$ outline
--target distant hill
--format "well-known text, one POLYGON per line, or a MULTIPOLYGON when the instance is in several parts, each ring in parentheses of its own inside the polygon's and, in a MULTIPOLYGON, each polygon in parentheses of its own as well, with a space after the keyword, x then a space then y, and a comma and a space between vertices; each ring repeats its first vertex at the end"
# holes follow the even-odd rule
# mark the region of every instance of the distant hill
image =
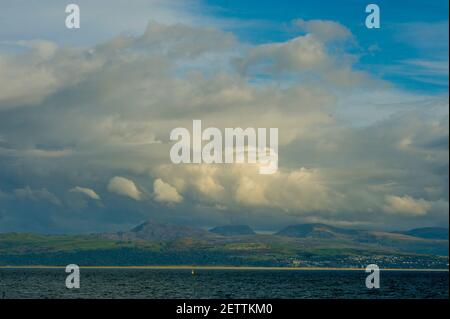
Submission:
POLYGON ((211 229, 210 232, 211 232, 224 236, 230 236, 249 235, 254 235, 255 233, 252 228, 251 228, 247 225, 227 225, 225 226, 219 226, 211 229))
POLYGON ((428 227, 424 228, 418 228, 407 231, 402 232, 398 232, 407 235, 421 238, 432 239, 437 239, 448 240, 449 238, 449 229, 445 228, 435 227, 428 227))
POLYGON ((137 226, 129 231, 110 233, 106 233, 100 234, 100 237, 108 239, 121 240, 145 240, 162 242, 165 241, 171 241, 182 238, 202 238, 209 237, 213 234, 207 231, 202 229, 156 222, 154 221, 147 221, 137 226))
POLYGON ((299 224, 289 226, 279 231, 277 235, 283 236, 305 238, 305 237, 320 238, 341 238, 347 236, 354 236, 360 233, 356 230, 344 229, 331 226, 323 224, 299 224))
POLYGON ((338 243, 347 243, 375 245, 379 247, 390 248, 398 250, 419 253, 426 253, 444 255, 448 255, 448 229, 442 228, 428 228, 416 229, 404 232, 392 232, 364 230, 346 229, 323 224, 300 224, 288 226, 275 234, 278 236, 301 238, 312 240, 329 240, 338 243))

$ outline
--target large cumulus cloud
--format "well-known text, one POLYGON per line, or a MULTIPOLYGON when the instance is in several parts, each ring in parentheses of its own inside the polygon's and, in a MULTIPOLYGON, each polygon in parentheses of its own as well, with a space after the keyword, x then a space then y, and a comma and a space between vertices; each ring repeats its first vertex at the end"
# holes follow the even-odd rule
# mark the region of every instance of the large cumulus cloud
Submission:
POLYGON ((298 20, 293 23, 302 33, 286 42, 250 45, 239 42, 233 34, 210 28, 151 23, 140 36, 121 35, 89 48, 66 48, 47 41, 34 41, 11 43, 22 48, 16 53, 0 53, 0 180, 1 230, 27 229, 27 220, 39 219, 42 229, 78 231, 119 228, 152 217, 199 225, 238 221, 247 222, 259 227, 306 221, 318 221, 344 225, 385 228, 403 228, 416 225, 448 223, 448 98, 441 96, 431 96, 399 91, 353 65, 358 57, 345 51, 356 42, 349 29, 335 22, 298 20), (254 165, 173 165, 169 158, 169 132, 176 127, 191 127, 193 119, 201 119, 204 127, 279 127, 279 173, 263 176, 254 165), (41 201, 45 212, 34 216, 34 209, 27 210, 23 203, 30 200, 37 206, 41 201), (75 191, 98 201, 80 203, 73 196, 75 191), (383 110, 383 116, 371 116, 379 110, 383 110))

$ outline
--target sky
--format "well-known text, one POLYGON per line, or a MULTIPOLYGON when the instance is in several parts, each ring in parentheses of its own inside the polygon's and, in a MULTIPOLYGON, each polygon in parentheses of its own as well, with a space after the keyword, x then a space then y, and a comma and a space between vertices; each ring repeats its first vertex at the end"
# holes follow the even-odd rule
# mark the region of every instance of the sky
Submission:
POLYGON ((324 4, 317 1, 203 1, 197 0, 175 1, 74 1, 81 10, 81 29, 65 28, 65 4, 61 1, 0 1, 0 232, 79 233, 125 230, 149 219, 179 224, 203 227, 231 224, 247 224, 259 230, 276 230, 289 224, 319 222, 338 226, 369 229, 398 230, 427 226, 448 226, 448 159, 448 1, 378 1, 382 25, 378 30, 365 27, 367 2, 352 0, 324 4), (171 130, 176 127, 191 128, 193 119, 201 119, 204 127, 279 127, 279 171, 272 175, 261 175, 253 164, 173 164, 169 157, 171 130))

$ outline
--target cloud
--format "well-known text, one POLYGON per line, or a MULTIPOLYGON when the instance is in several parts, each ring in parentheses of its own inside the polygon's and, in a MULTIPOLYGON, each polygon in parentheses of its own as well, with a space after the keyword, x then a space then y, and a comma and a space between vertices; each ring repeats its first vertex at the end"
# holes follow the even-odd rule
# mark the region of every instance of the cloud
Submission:
MULTIPOLYGON (((0 54, 0 63, 13 80, 0 73, 0 79, 8 88, 0 85, 0 177, 3 203, 7 203, 8 220, 21 225, 21 221, 14 211, 46 211, 39 216, 43 229, 62 227, 68 224, 59 210, 43 206, 48 200, 29 202, 14 196, 14 190, 23 185, 32 185, 32 189, 18 192, 22 199, 39 197, 34 191, 44 189, 73 204, 63 208, 78 211, 71 220, 74 229, 79 226, 91 230, 102 220, 101 227, 119 228, 159 214, 174 223, 184 220, 207 224, 241 221, 266 227, 293 222, 317 221, 345 225, 384 226, 401 227, 449 223, 444 207, 448 207, 448 96, 423 94, 374 85, 369 74, 360 71, 346 49, 352 38, 343 26, 326 21, 302 21, 303 34, 290 40, 253 45, 241 42, 231 34, 216 29, 179 25, 150 24, 140 35, 124 34, 89 47, 81 48, 22 42, 20 52, 0 54), (279 128, 279 172, 271 176, 260 176, 257 165, 174 165, 169 161, 170 131, 177 126, 191 129, 193 119, 201 119, 203 127, 279 128), (109 196, 104 206, 81 203, 78 197, 63 192, 75 185, 90 185, 97 190, 107 184, 108 191, 122 196, 109 196), (424 213, 392 213, 411 201, 402 197, 392 201, 391 194, 413 194, 413 205, 429 203, 424 213), (326 37, 325 31, 332 29, 338 42, 326 37), (121 176, 133 176, 139 187, 133 181, 121 176), (153 200, 145 200, 153 191, 153 200), (178 203, 168 208, 167 202, 178 203)), ((35 221, 36 213, 26 217, 35 221)))
POLYGON ((434 85, 448 91, 449 77, 449 62, 448 58, 449 46, 449 21, 434 21, 432 22, 418 22, 394 24, 391 28, 394 28, 394 40, 402 44, 412 48, 417 52, 414 58, 406 59, 395 65, 383 67, 387 72, 417 81, 434 85))
POLYGON ((33 149, 18 149, 4 148, 0 146, 0 154, 8 156, 23 157, 52 158, 56 158, 69 156, 72 154, 72 150, 68 149, 56 150, 50 150, 31 148, 33 149))
POLYGON ((246 176, 242 176, 238 181, 235 191, 235 200, 237 203, 241 203, 245 205, 256 206, 268 205, 269 203, 265 195, 266 190, 264 186, 258 183, 254 180, 246 176))
POLYGON ((449 21, 439 21, 437 22, 423 22, 401 23, 395 25, 395 39, 409 46, 426 51, 429 54, 436 54, 448 56, 449 42, 448 40, 449 36, 449 21))
POLYGON ((0 55, 0 67, 2 71, 0 74, 0 109, 5 108, 11 108, 17 106, 25 106, 34 105, 40 102, 45 98, 61 89, 78 83, 89 73, 95 71, 103 62, 95 58, 89 58, 86 53, 75 50, 70 51, 59 49, 56 44, 46 41, 22 41, 17 43, 17 46, 23 46, 30 49, 19 54, 13 55, 0 55))
POLYGON ((403 196, 396 196, 388 195, 385 199, 385 203, 384 210, 386 213, 395 214, 400 214, 416 216, 426 215, 428 210, 431 208, 431 204, 426 201, 422 199, 415 199, 407 195, 403 196))
POLYGON ((157 168, 156 172, 170 182, 178 192, 185 192, 198 201, 206 203, 213 203, 228 207, 253 207, 268 208, 290 212, 294 214, 329 211, 336 211, 341 206, 345 207, 342 201, 331 189, 326 186, 326 182, 317 170, 302 168, 298 170, 284 170, 269 176, 259 174, 257 165, 244 164, 224 166, 202 164, 195 166, 178 166, 174 167, 166 165, 157 168))
POLYGON ((346 27, 339 23, 334 21, 324 20, 309 20, 297 19, 293 21, 293 25, 305 32, 311 34, 325 42, 332 41, 338 41, 347 40, 352 37, 351 31, 346 27))
POLYGON ((3 27, 0 31, 0 39, 12 39, 44 38, 66 45, 79 45, 83 46, 101 42, 121 33, 134 34, 141 32, 150 20, 166 24, 175 24, 182 23, 186 25, 197 25, 201 24, 212 25, 217 25, 218 21, 205 15, 205 9, 201 1, 193 0, 184 1, 170 0, 135 0, 131 7, 127 1, 121 0, 97 1, 77 0, 76 4, 80 6, 82 19, 81 28, 74 33, 64 27, 65 14, 64 9, 67 4, 62 5, 54 0, 42 2, 12 2, 0 12, 0 19, 3 27), (55 27, 61 24, 63 18, 62 27, 55 27))
POLYGON ((154 181, 153 187, 154 189, 154 197, 157 202, 178 203, 182 201, 183 197, 177 192, 176 188, 175 188, 169 184, 164 182, 162 179, 159 178, 154 181))
POLYGON ((85 195, 92 199, 96 200, 100 200, 101 199, 99 195, 93 190, 89 188, 85 188, 77 186, 71 189, 70 188, 70 192, 80 193, 85 195))
POLYGON ((274 73, 291 72, 298 72, 307 71, 329 63, 328 57, 323 43, 311 35, 305 35, 293 39, 287 42, 267 44, 261 45, 251 49, 247 57, 238 61, 237 64, 242 73, 247 73, 253 69, 274 73))
POLYGON ((60 200, 52 193, 47 190, 46 188, 38 189, 32 189, 28 186, 24 187, 26 188, 22 188, 16 189, 14 191, 14 195, 19 199, 23 200, 42 201, 47 201, 55 205, 61 206, 62 204, 60 200))
POLYGON ((126 178, 118 176, 115 176, 110 180, 108 185, 107 188, 111 193, 115 193, 119 195, 129 197, 135 200, 139 201, 141 198, 142 193, 141 193, 137 187, 134 182, 126 178))
POLYGON ((294 27, 306 33, 287 41, 281 42, 261 44, 250 48, 245 56, 234 59, 234 64, 239 72, 247 76, 265 77, 269 76, 280 77, 287 76, 302 81, 314 82, 321 87, 330 85, 354 87, 359 86, 369 86, 376 87, 386 85, 383 80, 373 78, 366 72, 360 71, 353 68, 353 64, 358 60, 358 56, 350 52, 347 47, 356 47, 356 42, 349 29, 337 22, 324 20, 311 20, 307 21, 299 19, 293 22, 294 27))

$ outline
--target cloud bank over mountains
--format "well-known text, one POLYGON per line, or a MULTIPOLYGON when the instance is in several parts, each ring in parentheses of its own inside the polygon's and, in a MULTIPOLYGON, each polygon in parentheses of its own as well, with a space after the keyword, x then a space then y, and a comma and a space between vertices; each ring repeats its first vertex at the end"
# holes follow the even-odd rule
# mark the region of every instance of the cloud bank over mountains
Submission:
POLYGON ((356 67, 359 56, 353 52, 357 41, 349 29, 335 21, 317 20, 297 20, 292 23, 300 32, 289 41, 258 44, 243 43, 231 32, 198 26, 151 22, 141 35, 118 35, 105 42, 87 47, 69 47, 43 40, 18 41, 11 43, 19 52, 0 52, 0 231, 25 230, 53 232, 63 231, 76 232, 119 229, 149 218, 204 226, 238 221, 264 228, 294 222, 324 222, 339 225, 356 225, 369 228, 407 228, 418 225, 448 225, 448 96, 401 91, 390 83, 356 67), (176 127, 191 127, 193 119, 200 119, 205 127, 279 127, 279 171, 273 175, 259 175, 256 165, 241 164, 225 165, 174 165, 169 161, 170 131, 176 127), (372 117, 379 109, 383 116, 372 117))

